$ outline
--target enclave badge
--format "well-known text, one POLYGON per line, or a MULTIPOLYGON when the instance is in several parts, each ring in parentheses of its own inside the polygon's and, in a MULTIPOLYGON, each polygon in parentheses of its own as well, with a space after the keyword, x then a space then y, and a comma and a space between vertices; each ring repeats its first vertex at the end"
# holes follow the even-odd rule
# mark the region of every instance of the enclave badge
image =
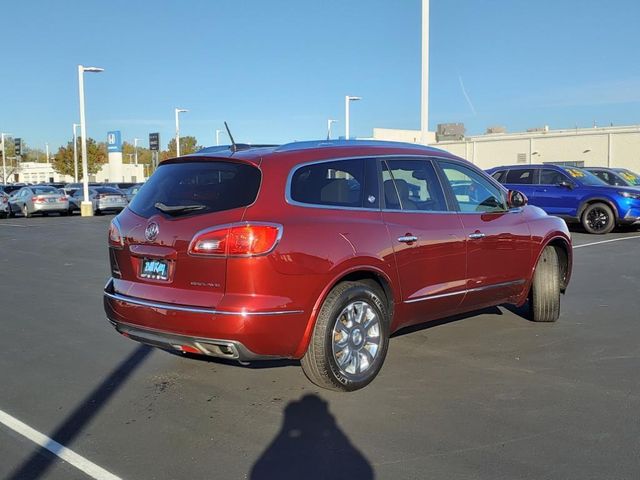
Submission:
POLYGON ((146 227, 145 232, 145 238, 149 241, 154 241, 158 235, 159 233, 159 227, 157 223, 153 222, 146 227))

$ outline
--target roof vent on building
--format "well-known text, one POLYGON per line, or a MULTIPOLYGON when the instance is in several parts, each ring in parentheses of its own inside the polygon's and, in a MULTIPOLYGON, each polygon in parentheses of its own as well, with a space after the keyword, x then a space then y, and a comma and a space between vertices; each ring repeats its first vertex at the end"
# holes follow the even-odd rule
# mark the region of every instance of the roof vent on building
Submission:
POLYGON ((487 128, 486 133, 487 134, 503 134, 507 132, 506 127, 502 126, 491 126, 487 128))
POLYGON ((443 124, 437 124, 436 139, 438 141, 450 141, 463 140, 465 135, 465 128, 463 123, 447 123, 443 124))
POLYGON ((517 162, 518 164, 527 163, 527 154, 525 153, 518 153, 517 156, 517 162))

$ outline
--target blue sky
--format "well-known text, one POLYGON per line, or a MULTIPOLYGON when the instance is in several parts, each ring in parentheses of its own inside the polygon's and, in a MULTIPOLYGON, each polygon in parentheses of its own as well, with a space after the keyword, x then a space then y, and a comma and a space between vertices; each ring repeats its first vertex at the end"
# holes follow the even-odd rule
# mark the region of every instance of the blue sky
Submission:
MULTIPOLYGON (((237 142, 273 143, 324 137, 328 118, 338 119, 333 132, 344 134, 344 94, 363 96, 363 101, 352 104, 351 135, 371 136, 373 127, 420 128, 420 0, 244 0, 171 1, 23 0, 4 3, 2 38, 5 62, 0 81, 0 130, 22 137, 31 147, 58 146, 70 140, 72 124, 78 121, 77 64, 105 67, 105 73, 85 75, 88 135, 104 141, 108 130, 119 129, 128 142, 137 136, 146 147, 149 132, 158 131, 165 146, 174 131, 174 106, 191 110, 181 116, 181 134, 196 136, 202 145, 214 145, 216 132, 227 119, 237 142)), ((593 0, 431 0, 431 60, 430 129, 443 122, 465 122, 468 134, 481 133, 490 125, 505 125, 510 132, 547 124, 551 127, 640 124, 640 2, 632 0, 597 1, 593 0)))

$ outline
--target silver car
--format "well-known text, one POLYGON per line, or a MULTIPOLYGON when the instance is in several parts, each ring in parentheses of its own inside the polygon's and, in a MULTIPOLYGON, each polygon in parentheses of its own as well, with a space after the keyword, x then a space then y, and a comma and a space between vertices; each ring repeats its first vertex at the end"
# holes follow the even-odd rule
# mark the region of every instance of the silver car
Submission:
MULTIPOLYGON (((125 208, 128 204, 127 198, 123 192, 113 187, 91 187, 89 190, 89 199, 92 204, 94 214, 98 214, 109 212, 118 212, 125 208)), ((83 189, 77 189, 69 199, 69 212, 79 210, 84 197, 83 189)))
POLYGON ((9 204, 8 200, 9 196, 7 194, 0 190, 0 218, 6 218, 9 214, 9 204))
POLYGON ((49 186, 39 186, 35 185, 21 188, 20 190, 12 194, 9 200, 10 212, 13 215, 18 212, 27 218, 37 213, 45 216, 51 213, 58 213, 62 215, 68 215, 69 203, 67 198, 59 193, 56 188, 49 186))

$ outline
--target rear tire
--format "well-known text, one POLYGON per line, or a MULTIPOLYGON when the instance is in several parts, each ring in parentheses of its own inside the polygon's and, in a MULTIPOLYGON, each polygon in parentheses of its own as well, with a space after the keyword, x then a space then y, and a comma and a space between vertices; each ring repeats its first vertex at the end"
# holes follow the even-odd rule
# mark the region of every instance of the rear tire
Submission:
POLYGON ((308 349, 301 361, 303 371, 310 381, 321 387, 338 391, 353 391, 363 388, 373 380, 381 369, 388 349, 389 335, 389 314, 385 295, 379 287, 367 283, 353 282, 343 282, 334 287, 325 300, 320 310, 308 349))
POLYGON ((587 206, 583 212, 581 222, 584 229, 591 234, 605 234, 611 232, 615 226, 615 216, 611 208, 607 205, 603 203, 594 203, 587 206))
POLYGON ((554 322, 559 318, 560 312, 560 269, 558 256, 554 247, 548 246, 543 251, 537 263, 529 296, 530 314, 530 320, 537 322, 554 322))
POLYGON ((25 218, 29 218, 33 215, 29 212, 27 205, 25 203, 22 208, 22 213, 25 218))

